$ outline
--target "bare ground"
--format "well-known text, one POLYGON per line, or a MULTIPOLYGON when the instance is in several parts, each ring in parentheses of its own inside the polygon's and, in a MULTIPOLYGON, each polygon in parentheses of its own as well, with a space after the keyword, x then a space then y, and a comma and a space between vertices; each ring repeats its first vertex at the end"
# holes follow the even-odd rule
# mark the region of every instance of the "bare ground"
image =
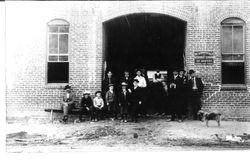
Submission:
POLYGON ((186 150, 250 150, 250 136, 241 142, 233 142, 226 141, 226 136, 231 135, 241 135, 244 133, 250 134, 250 122, 222 121, 221 127, 218 127, 215 121, 209 122, 210 127, 206 127, 204 122, 196 121, 185 121, 181 123, 175 122, 167 122, 166 119, 160 118, 151 119, 143 120, 138 123, 122 123, 118 121, 101 121, 93 123, 88 122, 76 123, 71 122, 67 124, 62 124, 58 122, 54 123, 39 123, 35 122, 23 123, 16 123, 8 124, 7 127, 6 142, 7 152, 68 152, 91 151, 145 151, 186 150))

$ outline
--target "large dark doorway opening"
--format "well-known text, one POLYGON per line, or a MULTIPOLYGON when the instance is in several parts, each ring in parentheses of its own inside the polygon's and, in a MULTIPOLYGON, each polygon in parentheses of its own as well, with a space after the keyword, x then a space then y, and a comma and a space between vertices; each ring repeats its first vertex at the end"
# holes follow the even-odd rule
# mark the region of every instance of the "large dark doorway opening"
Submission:
POLYGON ((184 54, 186 30, 186 22, 173 17, 161 14, 143 13, 145 14, 134 14, 123 16, 107 21, 103 23, 104 31, 104 55, 105 69, 113 70, 112 71, 117 80, 123 75, 123 71, 126 69, 133 73, 135 68, 143 68, 147 70, 154 70, 158 69, 171 71, 175 68, 184 68, 184 60, 183 58, 184 54))

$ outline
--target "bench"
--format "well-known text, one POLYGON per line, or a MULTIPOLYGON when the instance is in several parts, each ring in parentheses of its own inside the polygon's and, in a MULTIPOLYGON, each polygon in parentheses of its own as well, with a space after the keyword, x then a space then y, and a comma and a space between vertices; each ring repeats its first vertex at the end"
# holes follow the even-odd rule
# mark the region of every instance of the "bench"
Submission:
MULTIPOLYGON (((59 108, 55 109, 50 108, 48 109, 43 110, 46 112, 50 112, 50 121, 53 122, 53 115, 54 111, 56 113, 63 113, 63 110, 61 108, 57 109, 59 108)), ((81 107, 76 107, 72 109, 71 109, 68 114, 75 115, 79 114, 80 108, 81 107)))

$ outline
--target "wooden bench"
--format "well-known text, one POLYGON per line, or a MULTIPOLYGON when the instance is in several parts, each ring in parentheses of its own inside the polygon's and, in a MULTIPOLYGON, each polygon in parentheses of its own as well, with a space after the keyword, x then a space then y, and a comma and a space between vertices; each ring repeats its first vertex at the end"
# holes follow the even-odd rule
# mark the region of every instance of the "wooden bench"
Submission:
MULTIPOLYGON (((53 115, 54 111, 56 113, 63 113, 63 110, 61 108, 57 109, 52 109, 51 108, 43 110, 46 112, 50 112, 50 121, 53 122, 53 115)), ((76 107, 72 109, 71 109, 68 114, 74 115, 78 115, 80 110, 80 107, 76 107)))

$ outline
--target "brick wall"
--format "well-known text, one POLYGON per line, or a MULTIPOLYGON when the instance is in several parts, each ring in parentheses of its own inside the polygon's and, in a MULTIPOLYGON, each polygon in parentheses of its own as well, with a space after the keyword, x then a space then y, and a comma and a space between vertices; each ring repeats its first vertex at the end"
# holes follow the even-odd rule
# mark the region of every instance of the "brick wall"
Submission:
POLYGON ((60 95, 63 91, 62 86, 46 84, 46 59, 47 45, 46 34, 47 30, 46 25, 51 19, 60 18, 67 20, 70 24, 69 43, 69 83, 79 98, 83 90, 88 89, 93 93, 101 88, 103 60, 103 47, 102 24, 106 21, 122 15, 137 13, 159 13, 168 15, 187 22, 186 47, 185 51, 186 57, 186 68, 198 70, 201 77, 206 85, 203 97, 203 108, 206 110, 220 110, 227 118, 238 117, 243 117, 249 120, 250 112, 249 106, 250 70, 250 1, 161 1, 153 2, 133 1, 131 2, 6 2, 6 15, 7 20, 6 25, 6 46, 7 51, 6 60, 7 70, 6 75, 7 87, 6 92, 8 116, 17 115, 27 115, 31 113, 38 113, 42 116, 44 108, 55 108, 59 107, 59 100, 60 95), (221 85, 220 22, 229 17, 238 17, 242 19, 246 22, 246 75, 247 91, 220 91, 221 85), (210 66, 194 65, 194 51, 213 51, 214 64, 210 66))

